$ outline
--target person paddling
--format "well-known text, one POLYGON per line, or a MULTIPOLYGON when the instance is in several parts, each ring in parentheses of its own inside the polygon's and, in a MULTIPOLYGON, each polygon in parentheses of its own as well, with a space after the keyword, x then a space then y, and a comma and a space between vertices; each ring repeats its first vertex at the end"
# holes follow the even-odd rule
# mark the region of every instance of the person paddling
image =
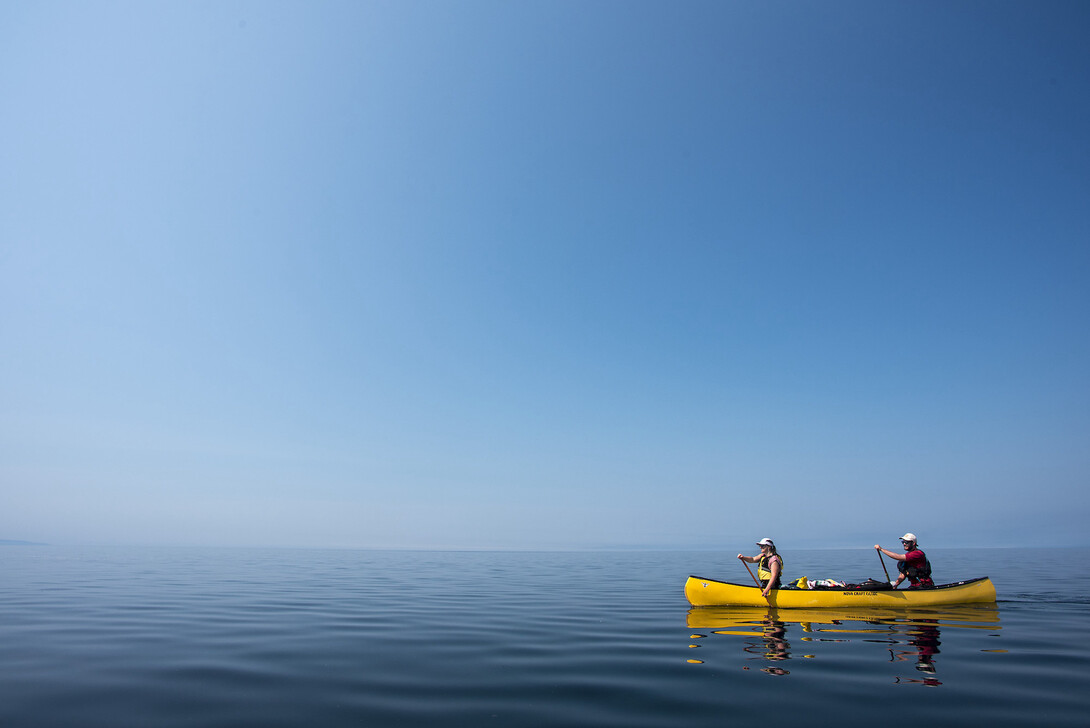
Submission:
POLYGON ((931 577, 931 566, 924 552, 918 548, 917 537, 911 531, 900 538, 905 554, 899 554, 880 547, 877 543, 874 548, 883 554, 898 562, 899 577, 890 584, 895 589, 907 578, 910 582, 910 589, 923 588, 934 588, 934 583, 931 577))
POLYGON ((738 553, 737 558, 745 562, 758 564, 757 574, 762 590, 762 596, 768 597, 770 590, 780 588, 783 565, 782 557, 778 555, 773 540, 764 537, 756 545, 760 546, 761 552, 758 556, 749 557, 738 553))

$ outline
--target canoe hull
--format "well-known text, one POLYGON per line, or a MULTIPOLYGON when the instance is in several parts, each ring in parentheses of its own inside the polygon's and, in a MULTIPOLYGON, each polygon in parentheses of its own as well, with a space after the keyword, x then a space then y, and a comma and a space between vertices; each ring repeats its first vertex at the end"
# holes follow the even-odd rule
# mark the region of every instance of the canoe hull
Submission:
POLYGON ((860 590, 782 589, 772 590, 767 598, 762 596, 759 588, 753 585, 743 585, 690 575, 685 585, 685 596, 693 606, 754 606, 788 608, 820 608, 883 607, 904 608, 993 603, 997 600, 994 586, 988 577, 937 586, 933 589, 864 591, 860 590))

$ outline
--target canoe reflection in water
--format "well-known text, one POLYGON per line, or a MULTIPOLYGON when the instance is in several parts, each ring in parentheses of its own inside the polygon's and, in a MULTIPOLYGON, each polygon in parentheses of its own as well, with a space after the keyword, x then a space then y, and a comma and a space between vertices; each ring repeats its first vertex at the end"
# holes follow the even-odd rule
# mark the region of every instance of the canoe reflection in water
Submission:
MULTIPOLYGON (((743 651, 749 655, 747 659, 774 663, 761 668, 763 672, 776 675, 790 675, 785 662, 793 658, 819 659, 822 643, 843 643, 858 642, 882 645, 883 662, 910 663, 915 670, 906 676, 894 675, 894 682, 938 686, 936 656, 940 654, 941 628, 984 630, 994 635, 1000 631, 998 610, 994 607, 976 606, 923 610, 857 609, 786 609, 743 607, 694 607, 688 611, 687 626, 694 630, 706 630, 709 634, 692 634, 690 639, 703 639, 713 634, 741 638, 743 651), (789 633, 795 634, 795 655, 789 633), (807 654, 797 654, 801 647, 807 654)), ((698 664, 704 660, 689 660, 698 664)))

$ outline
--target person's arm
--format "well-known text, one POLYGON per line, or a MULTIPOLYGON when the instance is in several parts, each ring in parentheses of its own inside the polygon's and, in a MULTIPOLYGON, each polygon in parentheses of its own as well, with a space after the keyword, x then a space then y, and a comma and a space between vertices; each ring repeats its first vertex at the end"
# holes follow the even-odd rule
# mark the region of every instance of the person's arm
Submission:
MULTIPOLYGON (((905 556, 882 548, 876 544, 875 549, 895 560, 900 561, 904 561, 906 560, 905 556)), ((905 578, 904 573, 898 573, 897 578, 890 583, 893 589, 897 589, 905 578)))
POLYGON ((876 544, 874 548, 892 559, 899 561, 905 561, 907 557, 903 554, 898 553, 882 548, 876 544))
POLYGON ((737 557, 740 560, 745 561, 751 563, 756 563, 759 561, 759 557, 749 557, 742 554, 738 554, 737 557))
POLYGON ((781 567, 781 560, 778 555, 770 559, 769 570, 770 568, 771 577, 762 591, 762 596, 768 597, 772 584, 776 583, 781 567))

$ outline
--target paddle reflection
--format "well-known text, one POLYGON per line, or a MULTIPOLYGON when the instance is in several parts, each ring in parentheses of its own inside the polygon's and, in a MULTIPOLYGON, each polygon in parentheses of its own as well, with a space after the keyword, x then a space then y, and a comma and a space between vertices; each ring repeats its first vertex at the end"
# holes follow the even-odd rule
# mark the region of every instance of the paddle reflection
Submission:
MULTIPOLYGON (((938 679, 937 657, 941 652, 941 629, 975 629, 995 633, 1000 630, 998 609, 990 605, 936 610, 820 609, 811 610, 739 607, 694 607, 688 611, 687 624, 690 629, 707 631, 689 636, 694 640, 720 636, 739 641, 748 661, 761 661, 761 671, 775 675, 790 675, 786 662, 792 659, 819 659, 824 643, 856 642, 880 645, 885 661, 912 667, 915 671, 894 675, 895 682, 937 686, 942 684, 938 679)), ((691 659, 694 664, 705 660, 691 659)))

